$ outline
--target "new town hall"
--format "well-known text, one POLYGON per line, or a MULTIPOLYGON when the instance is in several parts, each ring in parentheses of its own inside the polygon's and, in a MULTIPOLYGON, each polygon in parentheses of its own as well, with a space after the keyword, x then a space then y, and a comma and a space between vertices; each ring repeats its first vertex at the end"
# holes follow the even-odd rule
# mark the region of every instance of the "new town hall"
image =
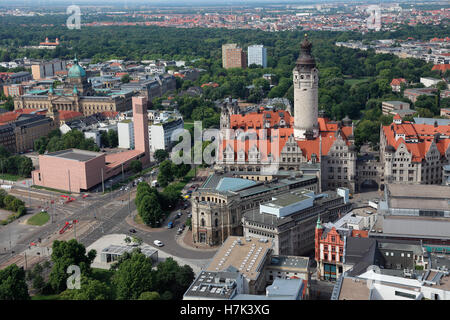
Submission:
POLYGON ((422 123, 412 123, 404 121, 398 116, 391 125, 380 128, 380 154, 375 156, 358 156, 354 143, 354 128, 351 120, 346 118, 341 121, 332 121, 318 115, 318 94, 319 72, 311 52, 312 43, 306 38, 301 44, 300 54, 293 72, 294 94, 294 117, 291 110, 279 110, 263 107, 256 111, 242 113, 237 106, 230 103, 223 107, 221 114, 221 128, 225 137, 219 147, 218 165, 226 171, 260 174, 265 165, 275 164, 279 171, 301 171, 310 164, 316 164, 320 169, 320 190, 327 190, 339 187, 347 187, 353 192, 359 192, 364 185, 372 185, 382 189, 384 183, 397 182, 428 184, 441 184, 443 180, 443 166, 450 163, 450 125, 440 125, 432 119, 418 119, 422 123))

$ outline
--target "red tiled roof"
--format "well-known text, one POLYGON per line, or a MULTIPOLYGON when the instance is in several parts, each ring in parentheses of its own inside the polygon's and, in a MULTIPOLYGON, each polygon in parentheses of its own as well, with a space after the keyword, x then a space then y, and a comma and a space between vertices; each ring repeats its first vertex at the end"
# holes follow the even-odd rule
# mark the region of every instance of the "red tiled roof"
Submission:
MULTIPOLYGON (((245 152, 245 161, 248 161, 248 152, 255 146, 258 148, 262 161, 268 160, 269 154, 278 159, 289 137, 293 136, 293 118, 288 111, 281 110, 277 111, 270 110, 270 111, 265 110, 260 113, 255 112, 244 115, 230 115, 231 128, 235 130, 240 129, 248 133, 254 129, 255 137, 250 136, 243 142, 237 139, 229 140, 224 139, 220 147, 219 160, 227 160, 222 158, 224 151, 228 147, 232 147, 235 154, 235 160, 237 160, 238 151, 243 149, 245 152), (282 128, 274 129, 274 125, 279 123, 283 117, 289 126, 282 128), (262 133, 262 129, 267 129, 267 136, 263 141, 262 133), (264 121, 269 122, 269 128, 264 127, 264 121), (280 113, 285 116, 281 117, 280 113)), ((319 160, 320 147, 323 155, 327 155, 331 147, 337 138, 336 133, 339 129, 337 123, 331 123, 328 119, 322 118, 318 118, 320 137, 312 140, 306 140, 296 141, 302 152, 302 153, 309 161, 314 153, 317 157, 317 162, 319 160)), ((352 133, 352 127, 342 127, 340 131, 341 137, 350 145, 348 138, 352 133)))
POLYGON ((432 71, 441 71, 445 72, 446 70, 450 70, 450 64, 437 64, 439 65, 434 65, 432 69, 432 71))
POLYGON ((65 110, 60 110, 59 112, 58 110, 60 120, 69 120, 74 118, 83 117, 83 114, 79 112, 75 111, 65 110))
POLYGON ((445 125, 437 126, 425 124, 415 124, 407 121, 403 121, 402 124, 392 124, 387 126, 383 126, 383 131, 387 141, 387 145, 391 145, 396 149, 402 144, 406 145, 407 150, 411 153, 413 162, 421 162, 425 157, 432 144, 435 143, 437 148, 442 156, 443 156, 448 149, 450 144, 450 138, 438 139, 437 143, 433 142, 435 133, 438 133, 444 136, 450 136, 450 125, 445 125), (397 140, 395 135, 404 135, 404 138, 400 136, 397 140))
POLYGON ((406 81, 406 79, 402 78, 395 78, 391 81, 390 85, 393 86, 398 86, 402 83, 405 83, 406 81))

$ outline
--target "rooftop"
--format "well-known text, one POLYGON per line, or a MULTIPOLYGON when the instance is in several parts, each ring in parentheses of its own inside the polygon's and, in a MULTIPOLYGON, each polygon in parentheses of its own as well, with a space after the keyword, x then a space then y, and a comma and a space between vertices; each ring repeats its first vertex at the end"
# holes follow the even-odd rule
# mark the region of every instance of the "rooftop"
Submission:
MULTIPOLYGON (((125 253, 126 252, 131 252, 137 247, 131 246, 110 245, 102 250, 102 253, 111 254, 121 255, 125 253)), ((150 246, 146 245, 141 247, 140 246, 141 253, 142 253, 148 257, 150 257, 155 253, 158 251, 154 249, 150 246)))
POLYGON ((101 153, 76 149, 66 149, 68 150, 64 150, 51 153, 47 154, 47 156, 52 156, 66 159, 79 161, 84 162, 91 160, 100 156, 104 154, 101 153))
POLYGON ((271 260, 270 261, 269 267, 276 267, 283 268, 285 267, 290 269, 294 268, 301 269, 306 272, 307 269, 309 264, 309 258, 307 257, 295 256, 283 256, 279 255, 281 256, 272 256, 271 260))
POLYGON ((236 282, 240 276, 238 272, 222 271, 224 272, 205 271, 201 271, 201 272, 194 281, 188 289, 184 295, 190 297, 194 296, 197 297, 201 297, 207 299, 230 299, 235 295, 236 291, 236 282))
POLYGON ((207 268, 208 271, 223 271, 232 266, 239 270, 247 279, 256 279, 261 271, 263 262, 271 249, 272 245, 271 241, 261 242, 256 238, 246 237, 248 238, 233 236, 229 236, 217 252, 207 268))

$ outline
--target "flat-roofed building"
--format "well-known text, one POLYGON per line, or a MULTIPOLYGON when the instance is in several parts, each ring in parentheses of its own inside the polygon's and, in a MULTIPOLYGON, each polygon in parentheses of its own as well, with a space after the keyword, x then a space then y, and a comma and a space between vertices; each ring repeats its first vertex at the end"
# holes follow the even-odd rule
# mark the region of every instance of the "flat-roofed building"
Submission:
POLYGON ((384 198, 379 204, 377 220, 368 237, 391 239, 402 239, 421 240, 425 244, 450 246, 450 188, 446 186, 387 184, 384 193, 384 198))
POLYGON ((130 119, 120 121, 117 125, 118 137, 119 144, 118 145, 119 148, 132 149, 134 148, 134 134, 133 121, 130 119))
POLYGON ((410 109, 410 104, 406 102, 400 101, 383 101, 382 104, 382 113, 385 115, 393 114, 397 112, 398 111, 408 111, 414 113, 415 113, 415 111, 410 109))
POLYGON ((245 213, 243 219, 244 236, 250 236, 265 239, 273 240, 274 244, 274 254, 283 255, 304 255, 309 253, 314 250, 315 236, 315 226, 319 215, 325 221, 334 221, 338 218, 339 214, 344 214, 351 209, 351 204, 345 202, 344 197, 340 196, 335 192, 329 191, 319 194, 304 189, 302 190, 295 190, 277 195, 275 195, 269 200, 260 204, 259 207, 245 213), (278 211, 284 212, 284 216, 277 216, 278 211))
POLYGON ((243 275, 233 268, 231 271, 208 271, 204 270, 200 272, 183 296, 183 300, 229 300, 234 298, 235 296, 244 292, 244 279, 243 275))
POLYGON ((57 74, 58 71, 66 71, 66 61, 62 60, 54 60, 50 61, 46 61, 37 63, 39 64, 34 64, 31 66, 33 79, 36 80, 53 77, 57 74))
POLYGON ((215 255, 205 271, 216 272, 230 270, 229 268, 232 267, 241 274, 243 275, 244 281, 243 293, 255 294, 259 294, 263 293, 266 284, 265 269, 270 260, 270 256, 272 252, 272 241, 262 241, 260 239, 249 237, 244 238, 235 236, 229 236, 215 255))

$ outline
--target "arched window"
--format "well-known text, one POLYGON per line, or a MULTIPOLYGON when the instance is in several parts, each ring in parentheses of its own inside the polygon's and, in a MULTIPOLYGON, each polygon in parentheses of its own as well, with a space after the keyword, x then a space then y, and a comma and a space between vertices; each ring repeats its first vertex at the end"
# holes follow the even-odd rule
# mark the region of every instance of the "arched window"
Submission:
POLYGON ((218 219, 215 219, 215 227, 218 227, 218 219))
POLYGON ((201 222, 201 226, 204 227, 205 225, 205 221, 202 217, 201 222))

